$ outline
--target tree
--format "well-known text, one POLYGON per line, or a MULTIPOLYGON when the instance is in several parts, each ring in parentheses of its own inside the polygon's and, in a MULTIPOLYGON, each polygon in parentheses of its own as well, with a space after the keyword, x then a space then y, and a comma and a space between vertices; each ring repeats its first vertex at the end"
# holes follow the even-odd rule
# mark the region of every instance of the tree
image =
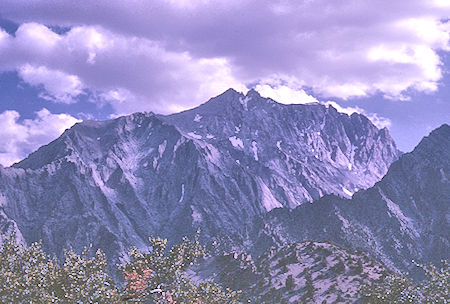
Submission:
POLYGON ((291 274, 287 276, 285 285, 287 290, 292 291, 295 286, 295 284, 294 279, 292 274, 291 274))
POLYGON ((308 270, 305 274, 305 282, 306 292, 305 297, 311 299, 314 297, 315 288, 313 283, 312 281, 312 277, 310 272, 308 270))
POLYGON ((185 275, 187 268, 194 264, 196 260, 206 254, 204 249, 199 243, 197 236, 194 241, 184 238, 181 244, 175 246, 167 251, 167 241, 159 238, 151 238, 150 243, 151 251, 148 253, 144 253, 135 248, 130 251, 130 262, 120 267, 124 275, 126 283, 125 292, 123 298, 128 301, 137 303, 148 300, 151 300, 156 303, 184 303, 188 304, 207 303, 215 304, 228 303, 238 303, 239 293, 226 289, 221 288, 219 285, 209 281, 196 284, 185 275))
POLYGON ((120 267, 126 283, 125 287, 121 290, 107 273, 107 264, 105 256, 101 251, 97 251, 93 256, 89 255, 89 247, 79 255, 72 250, 65 250, 63 260, 49 259, 43 251, 39 243, 34 243, 28 247, 17 244, 14 235, 10 235, 0 246, 0 303, 30 304, 67 303, 86 303, 107 304, 152 302, 157 303, 174 303, 197 304, 205 303, 218 304, 237 304, 240 294, 208 281, 195 284, 185 274, 186 269, 204 254, 204 249, 200 246, 197 238, 192 242, 185 238, 182 243, 173 247, 166 253, 167 240, 155 239, 150 239, 151 252, 147 254, 133 248, 130 253, 130 262, 120 267))
POLYGON ((51 275, 52 280, 49 285, 49 290, 59 302, 64 303, 120 303, 120 294, 112 279, 107 272, 107 262, 103 253, 99 249, 92 258, 88 256, 89 248, 87 248, 79 255, 72 250, 64 251, 64 261, 59 265, 55 260, 51 264, 58 266, 52 268, 51 275))
POLYGON ((33 301, 33 303, 47 303, 46 300, 51 298, 45 287, 48 286, 51 279, 50 272, 50 268, 46 261, 46 256, 41 249, 40 244, 36 243, 27 248, 16 243, 14 235, 5 238, 0 250, 0 303, 23 303, 33 301))
POLYGON ((97 252, 94 257, 89 258, 87 249, 79 256, 71 250, 65 252, 63 262, 59 262, 55 259, 50 260, 43 251, 39 243, 33 243, 29 248, 16 243, 14 235, 5 238, 0 250, 0 303, 113 303, 119 303, 119 291, 114 285, 112 280, 106 272, 106 260, 101 252, 97 252))
POLYGON ((399 274, 388 275, 381 283, 370 285, 365 285, 362 289, 362 297, 364 303, 374 303, 378 304, 389 303, 397 304, 412 303, 446 303, 450 302, 450 294, 449 290, 450 282, 450 275, 448 261, 442 261, 442 267, 439 269, 432 264, 428 265, 415 264, 419 267, 423 269, 428 278, 422 282, 418 283, 413 282, 404 276, 399 274))

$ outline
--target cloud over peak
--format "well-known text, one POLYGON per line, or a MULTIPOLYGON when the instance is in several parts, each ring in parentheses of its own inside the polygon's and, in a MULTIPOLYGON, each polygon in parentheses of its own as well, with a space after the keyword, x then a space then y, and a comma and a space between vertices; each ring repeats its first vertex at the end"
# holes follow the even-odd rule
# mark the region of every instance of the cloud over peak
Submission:
POLYGON ((35 150, 44 144, 46 144, 60 135, 63 131, 79 121, 70 115, 64 114, 54 114, 44 108, 37 112, 35 119, 28 119, 20 120, 20 114, 16 111, 9 110, 0 113, 0 128, 3 132, 0 132, 0 165, 8 166, 22 159, 29 153, 35 150))
MULTIPOLYGON (((449 52, 450 30, 450 5, 444 1, 386 1, 353 0, 337 1, 258 1, 254 0, 234 1, 205 0, 201 1, 138 0, 131 2, 104 0, 94 1, 49 1, 4 0, 0 5, 3 16, 21 24, 14 37, 0 31, 0 52, 10 58, 0 61, 0 70, 21 70, 25 66, 56 71, 66 80, 57 85, 45 79, 46 73, 41 73, 42 79, 23 79, 33 85, 40 83, 50 96, 63 100, 75 100, 79 90, 87 90, 97 97, 92 100, 104 97, 121 113, 143 110, 166 112, 192 107, 229 87, 244 90, 251 82, 272 86, 276 83, 260 83, 261 79, 279 79, 285 82, 300 84, 300 89, 307 89, 322 98, 337 98, 366 97, 380 92, 390 99, 406 100, 409 90, 435 92, 442 77, 442 65, 439 52, 449 52), (67 31, 61 34, 53 32, 48 26, 67 27, 67 31)), ((289 87, 299 93, 299 87, 289 87)))

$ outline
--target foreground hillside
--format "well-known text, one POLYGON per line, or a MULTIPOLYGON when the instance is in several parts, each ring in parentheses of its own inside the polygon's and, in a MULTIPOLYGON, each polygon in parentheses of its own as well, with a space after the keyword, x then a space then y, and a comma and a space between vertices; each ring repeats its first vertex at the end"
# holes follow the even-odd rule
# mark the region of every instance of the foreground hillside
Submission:
POLYGON ((260 257, 254 260, 249 254, 228 254, 210 258, 203 261, 199 266, 192 268, 190 275, 197 280, 212 279, 226 286, 236 289, 242 289, 246 298, 251 299, 251 303, 352 303, 361 297, 361 287, 367 284, 374 284, 384 279, 390 272, 386 267, 363 253, 346 249, 329 243, 308 241, 308 242, 290 244, 279 248, 272 248, 263 253, 260 257))

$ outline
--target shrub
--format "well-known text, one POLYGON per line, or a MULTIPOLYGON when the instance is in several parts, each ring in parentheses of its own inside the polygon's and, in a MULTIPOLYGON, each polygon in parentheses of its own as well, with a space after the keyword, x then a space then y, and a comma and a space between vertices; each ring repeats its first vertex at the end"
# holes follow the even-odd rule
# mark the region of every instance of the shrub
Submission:
POLYGON ((411 303, 448 303, 450 298, 449 286, 450 284, 450 275, 448 261, 442 261, 442 267, 439 269, 433 265, 423 265, 417 264, 415 265, 423 269, 427 277, 423 282, 417 283, 413 282, 404 276, 399 274, 389 275, 380 283, 371 285, 367 285, 362 288, 363 303, 392 303, 396 304, 411 303))

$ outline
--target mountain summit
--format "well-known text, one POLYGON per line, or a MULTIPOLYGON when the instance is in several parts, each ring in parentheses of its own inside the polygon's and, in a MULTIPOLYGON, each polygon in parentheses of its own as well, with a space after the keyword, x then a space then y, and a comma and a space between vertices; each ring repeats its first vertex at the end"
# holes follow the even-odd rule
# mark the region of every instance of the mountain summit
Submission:
POLYGON ((387 130, 379 130, 364 116, 359 114, 347 115, 320 104, 296 105, 285 105, 260 96, 256 91, 249 91, 247 95, 229 90, 194 109, 167 116, 150 113, 138 113, 107 121, 85 121, 74 126, 56 140, 32 153, 29 157, 9 168, 0 168, 0 225, 17 230, 28 243, 41 240, 46 250, 60 254, 63 248, 73 247, 78 250, 92 242, 94 248, 102 248, 109 257, 118 258, 129 246, 146 247, 148 235, 157 235, 175 240, 200 228, 206 241, 216 237, 240 234, 241 229, 252 219, 276 208, 294 208, 330 193, 350 197, 355 191, 370 187, 385 174, 390 164, 398 158, 398 151, 387 130))

